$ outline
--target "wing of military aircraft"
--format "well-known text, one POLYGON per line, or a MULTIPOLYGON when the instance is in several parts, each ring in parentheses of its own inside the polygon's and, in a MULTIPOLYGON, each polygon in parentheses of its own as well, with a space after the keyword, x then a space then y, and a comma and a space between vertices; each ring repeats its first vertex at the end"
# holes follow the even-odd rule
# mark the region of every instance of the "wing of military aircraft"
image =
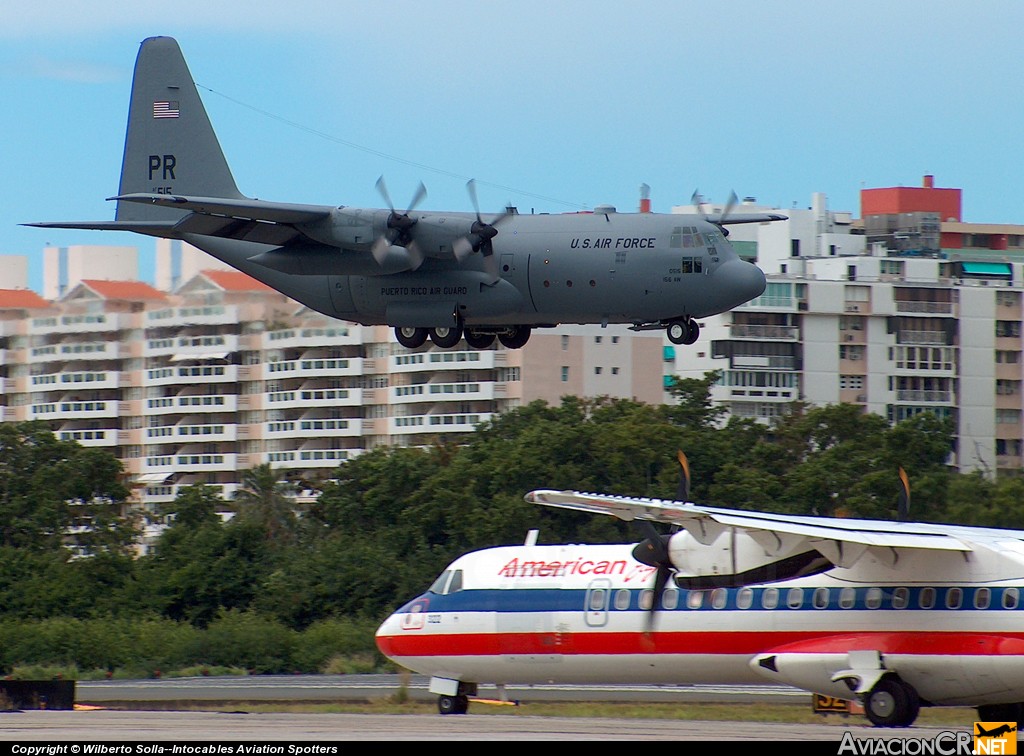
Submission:
POLYGON ((354 323, 393 325, 398 342, 409 349, 420 348, 428 338, 439 348, 452 348, 464 340, 470 349, 488 349, 497 339, 510 349, 525 346, 532 330, 565 323, 626 324, 637 330, 664 329, 673 343, 691 344, 699 337, 698 319, 733 308, 763 293, 765 276, 754 264, 740 259, 726 238, 729 223, 773 222, 786 217, 778 213, 669 215, 649 213, 619 213, 603 205, 597 212, 522 215, 509 208, 489 216, 480 212, 473 180, 466 183, 472 211, 419 211, 427 192, 421 183, 404 211, 395 208, 382 177, 377 183, 385 208, 357 208, 339 204, 309 205, 266 201, 245 196, 239 190, 176 40, 155 36, 142 42, 135 68, 120 181, 114 221, 63 221, 26 224, 40 227, 121 231, 184 240, 319 312, 354 323))

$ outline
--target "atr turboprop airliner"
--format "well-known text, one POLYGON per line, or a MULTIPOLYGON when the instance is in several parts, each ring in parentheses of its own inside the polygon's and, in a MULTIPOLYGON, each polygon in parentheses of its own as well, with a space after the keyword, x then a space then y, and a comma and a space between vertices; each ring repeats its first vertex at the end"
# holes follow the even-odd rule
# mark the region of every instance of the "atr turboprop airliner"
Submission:
POLYGON ((399 665, 429 676, 442 713, 464 713, 480 682, 499 686, 547 683, 694 684, 783 683, 841 699, 862 701, 868 718, 877 726, 910 726, 923 706, 977 706, 980 721, 1021 721, 1024 698, 1024 532, 945 525, 792 516, 715 508, 680 502, 539 489, 526 495, 529 502, 611 515, 648 524, 650 535, 636 545, 523 545, 484 549, 455 559, 426 592, 399 608, 376 632, 379 649, 399 665), (649 521, 671 524, 676 532, 658 535, 649 521))

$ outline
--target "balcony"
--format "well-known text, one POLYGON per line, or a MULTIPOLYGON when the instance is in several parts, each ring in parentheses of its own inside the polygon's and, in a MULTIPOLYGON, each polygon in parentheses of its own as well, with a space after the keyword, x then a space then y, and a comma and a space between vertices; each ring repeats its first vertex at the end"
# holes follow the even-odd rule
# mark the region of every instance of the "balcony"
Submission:
POLYGON ((912 331, 902 330, 897 333, 897 343, 902 344, 925 345, 947 345, 947 337, 945 331, 912 331))
POLYGON ((143 385, 149 386, 191 384, 201 383, 205 384, 226 382, 233 383, 237 381, 238 365, 202 365, 165 367, 150 369, 146 371, 143 385))
POLYGON ((733 323, 730 328, 730 337, 736 339, 773 340, 796 341, 799 337, 799 328, 795 326, 773 325, 761 325, 739 324, 733 323))
POLYGON ((113 447, 118 445, 118 430, 111 428, 108 429, 64 430, 58 431, 57 435, 60 440, 65 441, 74 441, 85 447, 113 447))
POLYGON ((264 427, 266 431, 265 438, 342 438, 363 435, 363 420, 357 417, 349 418, 338 418, 319 418, 303 420, 279 420, 266 423, 264 427))
POLYGON ((364 374, 364 358, 352 357, 354 358, 306 358, 294 360, 267 363, 264 368, 264 374, 267 379, 298 377, 299 378, 329 378, 343 376, 360 376, 364 374))
POLYGON ((504 365, 506 359, 503 353, 494 350, 472 351, 446 351, 411 352, 406 354, 390 355, 389 360, 389 371, 396 373, 431 371, 454 369, 464 370, 469 369, 493 369, 498 362, 496 355, 503 354, 500 364, 504 365))
POLYGON ((31 404, 31 419, 56 420, 106 418, 116 418, 118 414, 118 401, 111 401, 100 400, 96 401, 69 401, 31 404))
POLYGON ((362 345, 362 331, 360 326, 356 325, 337 325, 339 326, 299 328, 270 331, 264 334, 263 341, 263 349, 307 349, 321 347, 334 347, 348 345, 362 345))
POLYGON ((897 401, 919 403, 923 402, 948 404, 952 402, 952 392, 947 390, 897 390, 897 401))
POLYGON ((363 402, 363 391, 359 389, 303 389, 271 392, 266 395, 268 409, 302 409, 314 407, 361 406, 363 402))
POLYGON ((895 300, 896 312, 901 313, 932 314, 953 314, 953 304, 949 302, 916 301, 895 300))

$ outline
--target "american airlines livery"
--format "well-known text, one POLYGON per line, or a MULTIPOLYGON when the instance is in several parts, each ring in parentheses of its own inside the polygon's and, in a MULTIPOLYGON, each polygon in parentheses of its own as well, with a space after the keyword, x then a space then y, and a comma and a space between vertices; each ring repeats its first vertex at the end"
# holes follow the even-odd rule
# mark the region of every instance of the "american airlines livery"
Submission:
POLYGON ((638 545, 536 545, 536 533, 523 545, 484 549, 457 558, 424 594, 403 605, 376 631, 379 650, 402 667, 430 676, 441 714, 465 713, 479 682, 495 683, 503 697, 506 685, 554 683, 685 684, 786 684, 829 696, 861 701, 871 723, 884 727, 910 726, 923 706, 976 706, 980 720, 1020 722, 1024 711, 1024 615, 1020 596, 1024 581, 1024 532, 961 526, 794 516, 707 507, 690 503, 565 491, 535 490, 525 497, 531 503, 612 515, 642 525, 646 536, 638 545), (651 521, 673 526, 670 534, 659 534, 651 521))

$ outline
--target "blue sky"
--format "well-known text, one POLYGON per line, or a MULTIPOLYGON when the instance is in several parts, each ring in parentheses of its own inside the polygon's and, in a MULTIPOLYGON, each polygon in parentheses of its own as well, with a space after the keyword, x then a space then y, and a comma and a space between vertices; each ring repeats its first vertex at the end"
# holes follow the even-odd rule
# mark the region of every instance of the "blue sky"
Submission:
POLYGON ((732 0, 727 3, 684 0, 555 0, 502 3, 456 0, 369 2, 298 0, 179 0, 173 3, 103 0, 4 0, 0 5, 0 83, 6 98, 0 125, 0 254, 28 255, 37 287, 44 244, 124 244, 152 250, 152 240, 127 234, 29 229, 17 224, 30 221, 111 219, 118 182, 132 69, 140 40, 153 35, 174 35, 181 46, 242 192, 265 200, 382 207, 374 183, 384 174, 395 205, 403 206, 422 179, 429 191, 423 210, 470 210, 465 181, 476 178, 482 211, 499 211, 509 200, 523 212, 562 212, 609 204, 635 211, 641 184, 649 184, 654 212, 667 212, 698 189, 711 201, 724 201, 731 190, 777 207, 808 206, 813 192, 826 192, 831 209, 859 213, 859 189, 919 184, 924 173, 935 174, 936 186, 962 188, 965 221, 1024 224, 1021 74, 1024 69, 1024 3, 1014 0, 899 0, 732 0))

